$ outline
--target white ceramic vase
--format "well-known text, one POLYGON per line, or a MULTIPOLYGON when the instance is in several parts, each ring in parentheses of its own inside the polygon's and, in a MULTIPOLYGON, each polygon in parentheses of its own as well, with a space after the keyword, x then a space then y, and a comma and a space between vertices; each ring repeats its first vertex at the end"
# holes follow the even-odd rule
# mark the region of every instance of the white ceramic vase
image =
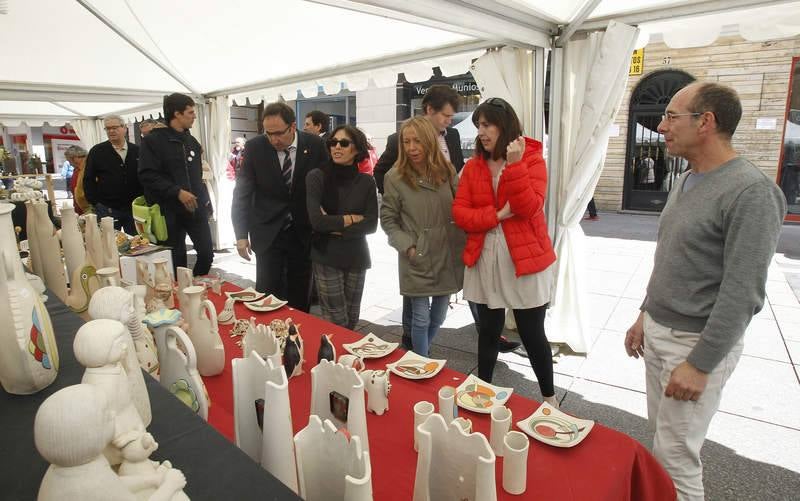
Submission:
POLYGON ((188 301, 183 291, 184 289, 193 285, 193 273, 191 269, 184 267, 176 267, 176 278, 177 284, 176 293, 178 300, 178 306, 185 317, 184 306, 188 301))
POLYGON ((491 410, 490 439, 490 445, 497 456, 502 457, 504 454, 504 447, 503 442, 507 433, 509 432, 511 426, 512 416, 511 410, 504 406, 497 406, 491 410))
POLYGON ((526 489, 527 475, 527 467, 529 448, 529 439, 524 433, 517 431, 509 431, 504 438, 504 450, 503 473, 502 481, 503 489, 510 494, 517 495, 524 493, 526 489))
POLYGON ((362 447, 365 451, 369 450, 366 419, 364 383, 354 369, 323 359, 320 363, 311 369, 312 391, 310 413, 318 416, 322 419, 329 419, 339 428, 346 428, 352 437, 360 437, 362 447), (342 421, 332 414, 330 396, 331 392, 336 392, 348 399, 347 423, 342 421))
POLYGON ((248 357, 232 360, 235 432, 236 445, 255 461, 294 491, 298 492, 297 474, 295 464, 292 420, 287 378, 283 366, 270 360, 264 360, 256 351, 250 351, 248 357), (256 399, 263 399, 263 432, 257 421, 256 399))
POLYGON ((415 404, 413 408, 414 416, 414 447, 415 451, 419 451, 419 425, 423 424, 434 412, 435 408, 431 402, 421 401, 415 404))
POLYGON ((323 420, 312 414, 309 419, 309 424, 294 437, 295 442, 299 489, 299 496, 308 501, 372 501, 371 467, 368 452, 362 448, 360 438, 352 435, 349 440, 345 434, 337 430, 336 426, 329 420, 323 420))
POLYGON ((496 501, 495 462, 496 458, 484 435, 480 433, 467 434, 457 423, 452 423, 448 426, 440 415, 432 414, 419 427, 419 449, 413 497, 414 501, 460 500, 489 501, 496 501))
POLYGON ((103 267, 104 259, 103 246, 96 214, 89 213, 84 215, 85 224, 84 231, 84 237, 89 264, 96 269, 103 267))
POLYGON ((165 302, 165 307, 172 309, 175 307, 174 295, 172 292, 174 288, 173 283, 172 270, 168 270, 168 259, 164 258, 157 258, 152 261, 154 266, 154 285, 157 291, 161 288, 168 289, 170 292, 168 298, 165 302))
POLYGON ((37 216, 34 207, 34 200, 29 200, 25 202, 26 212, 26 230, 29 253, 29 265, 31 272, 43 278, 43 266, 41 252, 37 236, 39 234, 33 230, 37 225, 37 216))
POLYGON ((226 298, 223 309, 219 312, 218 317, 218 323, 222 325, 227 325, 234 324, 237 320, 234 309, 235 303, 235 298, 226 298))
POLYGON ((68 277, 70 281, 70 288, 74 288, 76 284, 73 280, 76 275, 83 267, 86 260, 86 253, 82 234, 79 227, 77 216, 72 205, 68 202, 64 202, 61 212, 61 237, 62 245, 68 277))
POLYGON ((224 368, 225 360, 224 347, 219 334, 215 309, 211 301, 201 299, 205 288, 201 286, 193 286, 183 289, 187 297, 186 319, 189 325, 190 334, 198 359, 198 370, 202 376, 213 376, 221 373, 224 368))
POLYGON ((116 242, 116 231, 114 228, 114 221, 112 217, 103 217, 100 221, 100 229, 103 253, 103 267, 110 267, 119 269, 119 254, 116 242))
POLYGON ((448 425, 457 415, 457 409, 455 400, 456 388, 449 386, 442 386, 438 392, 438 407, 439 413, 448 425))
POLYGON ((101 288, 111 286, 120 286, 120 280, 119 269, 114 267, 107 267, 96 270, 96 274, 101 288))
POLYGON ((48 214, 48 203, 41 201, 34 201, 26 204, 28 211, 32 211, 34 215, 33 226, 28 226, 28 232, 29 242, 34 240, 35 246, 31 247, 31 258, 36 264, 37 269, 36 273, 44 280, 46 286, 62 301, 66 301, 68 295, 66 275, 63 261, 61 257, 61 244, 48 214), (38 252, 38 257, 33 255, 38 252))

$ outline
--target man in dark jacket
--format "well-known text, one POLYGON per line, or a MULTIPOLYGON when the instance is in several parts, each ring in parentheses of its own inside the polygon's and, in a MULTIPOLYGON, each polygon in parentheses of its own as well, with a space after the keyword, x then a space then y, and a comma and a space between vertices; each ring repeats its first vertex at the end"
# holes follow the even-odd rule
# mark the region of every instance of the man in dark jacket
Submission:
POLYGON ((237 252, 249 262, 252 249, 256 256, 256 289, 286 299, 291 307, 307 312, 310 306, 311 274, 311 229, 306 202, 306 176, 308 172, 321 166, 328 158, 325 147, 319 136, 297 130, 296 117, 293 109, 284 103, 277 102, 266 105, 263 114, 264 134, 249 140, 245 146, 244 159, 233 194, 232 220, 237 241, 237 252))
POLYGON ((166 220, 168 233, 166 244, 172 247, 173 267, 186 266, 187 262, 185 239, 188 234, 198 255, 193 271, 195 276, 208 274, 213 260, 211 235, 208 219, 212 212, 209 195, 202 179, 201 144, 188 132, 196 117, 193 99, 187 96, 176 93, 164 98, 164 115, 169 127, 153 129, 142 141, 139 169, 139 174, 148 204, 158 203, 166 220))
MULTIPOLYGON (((443 154, 450 160, 456 171, 460 172, 465 164, 461 147, 460 136, 458 130, 450 126, 459 102, 459 95, 450 85, 438 84, 429 87, 422 101, 422 107, 425 117, 429 119, 439 134, 438 141, 443 154)), ((383 183, 384 177, 396 161, 398 157, 399 142, 398 133, 388 136, 386 148, 376 165, 373 173, 379 192, 383 194, 383 183)), ((409 298, 404 297, 402 318, 403 330, 402 342, 404 347, 411 351, 411 307, 409 298)), ((521 343, 510 341, 501 336, 499 343, 500 351, 505 352, 513 351, 521 343)), ((479 325, 477 311, 474 303, 469 302, 469 306, 477 329, 479 325)))
POLYGON ((109 139, 92 147, 86 160, 83 182, 83 188, 87 201, 93 206, 98 218, 109 216, 114 218, 115 229, 122 229, 129 234, 136 234, 132 213, 131 202, 143 193, 137 174, 137 168, 139 157, 139 147, 135 144, 127 141, 127 128, 121 116, 115 115, 104 118, 105 130, 109 139))

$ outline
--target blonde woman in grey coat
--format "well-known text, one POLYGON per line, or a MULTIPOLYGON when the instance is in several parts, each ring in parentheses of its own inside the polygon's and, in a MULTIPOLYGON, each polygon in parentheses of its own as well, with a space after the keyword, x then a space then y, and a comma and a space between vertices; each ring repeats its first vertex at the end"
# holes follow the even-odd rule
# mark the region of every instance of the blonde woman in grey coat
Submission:
POLYGON ((462 289, 464 266, 461 258, 466 236, 454 223, 452 217, 452 205, 457 183, 457 175, 452 165, 446 160, 437 143, 436 132, 430 121, 421 116, 407 120, 402 126, 398 138, 400 143, 398 160, 387 174, 384 181, 384 194, 380 217, 382 227, 389 237, 389 242, 398 252, 398 263, 401 294, 410 298, 412 303, 412 319, 411 332, 413 351, 422 356, 428 356, 430 345, 446 316, 450 295, 462 289))

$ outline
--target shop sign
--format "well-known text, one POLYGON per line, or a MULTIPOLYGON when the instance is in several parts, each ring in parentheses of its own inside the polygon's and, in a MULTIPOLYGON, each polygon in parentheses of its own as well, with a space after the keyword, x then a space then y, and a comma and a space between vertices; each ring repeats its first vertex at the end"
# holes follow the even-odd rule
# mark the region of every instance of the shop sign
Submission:
MULTIPOLYGON (((459 80, 450 83, 450 86, 460 94, 458 95, 473 95, 480 94, 480 89, 474 80, 459 80)), ((420 96, 424 96, 427 92, 429 84, 413 84, 414 97, 420 96)))
POLYGON ((629 76, 642 75, 643 71, 644 48, 640 48, 633 51, 630 64, 629 71, 629 76))

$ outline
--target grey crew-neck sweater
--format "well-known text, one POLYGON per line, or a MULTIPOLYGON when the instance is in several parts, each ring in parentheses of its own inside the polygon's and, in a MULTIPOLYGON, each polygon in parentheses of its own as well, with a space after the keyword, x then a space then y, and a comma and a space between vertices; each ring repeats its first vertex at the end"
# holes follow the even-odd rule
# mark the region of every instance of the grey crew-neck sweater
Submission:
POLYGON ((763 307, 768 267, 773 256, 786 210, 785 199, 776 183, 743 157, 737 157, 703 176, 694 186, 684 192, 683 187, 689 172, 683 174, 671 192, 660 218, 653 270, 642 307, 657 322, 673 329, 701 333, 700 338, 687 358, 689 363, 703 372, 710 373, 743 335, 751 319, 763 307))

